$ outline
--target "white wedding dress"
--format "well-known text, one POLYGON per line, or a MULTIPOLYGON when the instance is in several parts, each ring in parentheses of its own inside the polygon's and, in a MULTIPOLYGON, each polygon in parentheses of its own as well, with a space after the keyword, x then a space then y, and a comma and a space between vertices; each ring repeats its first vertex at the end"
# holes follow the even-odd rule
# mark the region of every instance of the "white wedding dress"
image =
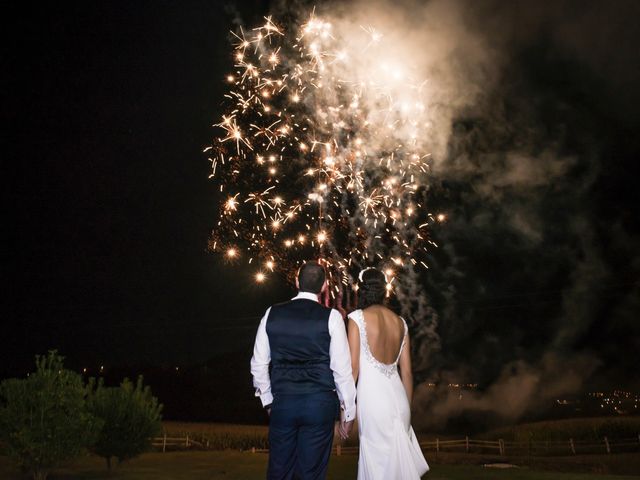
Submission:
POLYGON ((365 321, 362 310, 356 310, 348 316, 358 325, 360 336, 360 348, 359 371, 357 387, 357 412, 360 446, 358 469, 358 480, 406 480, 419 479, 429 468, 410 423, 410 405, 397 368, 398 361, 405 343, 408 328, 403 318, 404 336, 396 361, 391 364, 384 364, 375 359, 369 347, 365 321))

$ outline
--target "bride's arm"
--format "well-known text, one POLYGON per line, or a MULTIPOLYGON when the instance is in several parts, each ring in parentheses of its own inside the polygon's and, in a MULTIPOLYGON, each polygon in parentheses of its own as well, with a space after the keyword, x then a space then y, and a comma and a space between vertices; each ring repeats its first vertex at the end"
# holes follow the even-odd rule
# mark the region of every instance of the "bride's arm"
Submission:
POLYGON ((355 383, 357 382, 359 370, 359 354, 360 346, 359 331, 358 327, 356 323, 353 319, 349 318, 348 327, 348 341, 350 350, 351 358, 352 371, 355 383))
POLYGON ((405 344, 401 353, 399 361, 400 372, 401 379, 406 392, 409 403, 411 406, 413 391, 413 381, 411 365, 410 346, 410 341, 409 336, 407 333, 405 344))

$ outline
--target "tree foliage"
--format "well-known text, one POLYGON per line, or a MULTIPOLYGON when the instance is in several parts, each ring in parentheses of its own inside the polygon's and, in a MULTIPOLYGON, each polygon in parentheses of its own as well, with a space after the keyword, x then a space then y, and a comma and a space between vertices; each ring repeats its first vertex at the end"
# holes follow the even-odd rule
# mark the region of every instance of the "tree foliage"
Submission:
POLYGON ((111 461, 113 457, 117 458, 119 463, 135 457, 151 448, 151 438, 159 434, 161 430, 161 412, 162 406, 152 394, 148 386, 143 386, 143 378, 139 377, 135 385, 129 379, 125 379, 119 387, 105 387, 101 381, 97 387, 89 402, 90 411, 104 424, 92 449, 94 453, 105 458, 109 469, 111 467, 111 461))
POLYGON ((83 453, 93 442, 100 424, 87 410, 86 399, 89 389, 79 374, 63 368, 63 357, 52 350, 47 356, 36 356, 36 371, 23 379, 7 379, 0 384, 0 439, 5 443, 7 454, 17 460, 23 470, 30 472, 35 480, 44 480, 52 469, 61 464, 71 460, 83 453))

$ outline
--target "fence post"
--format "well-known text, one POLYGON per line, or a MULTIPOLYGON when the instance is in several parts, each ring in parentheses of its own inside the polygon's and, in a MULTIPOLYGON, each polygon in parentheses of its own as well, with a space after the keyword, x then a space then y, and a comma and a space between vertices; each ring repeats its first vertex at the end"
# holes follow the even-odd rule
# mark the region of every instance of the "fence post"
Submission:
POLYGON ((186 447, 189 447, 189 435, 187 432, 186 437, 186 447))
POLYGON ((439 451, 439 438, 436 438, 436 453, 440 452, 439 451))
POLYGON ((607 437, 605 435, 604 440, 606 448, 606 452, 609 454, 611 453, 610 449, 610 445, 607 437))
POLYGON ((337 444, 336 448, 336 452, 337 456, 341 456, 341 445, 339 444, 337 444))
POLYGON ((251 453, 255 453, 254 454, 256 453, 256 449, 254 445, 251 449, 251 453))
POLYGON ((499 439, 499 443, 500 455, 504 456, 505 454, 504 441, 503 439, 499 439))
POLYGON ((466 453, 469 453, 469 438, 467 435, 465 438, 465 443, 466 453))
POLYGON ((574 456, 576 453, 575 446, 573 438, 570 438, 569 442, 571 451, 574 456))
POLYGON ((166 441, 167 437, 166 432, 164 432, 163 439, 163 450, 162 448, 163 454, 166 450, 166 441))

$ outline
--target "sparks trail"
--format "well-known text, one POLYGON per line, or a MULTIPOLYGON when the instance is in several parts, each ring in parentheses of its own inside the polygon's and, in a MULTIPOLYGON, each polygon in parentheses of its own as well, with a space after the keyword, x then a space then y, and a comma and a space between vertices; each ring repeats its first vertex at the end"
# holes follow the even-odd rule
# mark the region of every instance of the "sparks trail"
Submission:
POLYGON ((332 24, 313 15, 304 23, 288 31, 266 16, 264 26, 235 34, 234 57, 236 70, 226 78, 231 88, 227 95, 228 109, 217 126, 223 132, 206 151, 212 164, 212 176, 217 179, 222 196, 218 219, 210 240, 210 250, 223 252, 229 261, 244 261, 256 266, 255 281, 261 284, 272 270, 290 271, 303 259, 321 256, 326 260, 336 296, 341 284, 351 285, 353 272, 369 264, 386 265, 393 279, 393 269, 426 265, 425 253, 434 243, 429 239, 428 228, 436 220, 427 210, 425 203, 430 156, 421 139, 428 134, 427 109, 422 97, 426 82, 413 80, 409 66, 398 62, 402 55, 388 47, 382 48, 384 35, 372 26, 349 32, 347 36, 335 31, 332 24))

